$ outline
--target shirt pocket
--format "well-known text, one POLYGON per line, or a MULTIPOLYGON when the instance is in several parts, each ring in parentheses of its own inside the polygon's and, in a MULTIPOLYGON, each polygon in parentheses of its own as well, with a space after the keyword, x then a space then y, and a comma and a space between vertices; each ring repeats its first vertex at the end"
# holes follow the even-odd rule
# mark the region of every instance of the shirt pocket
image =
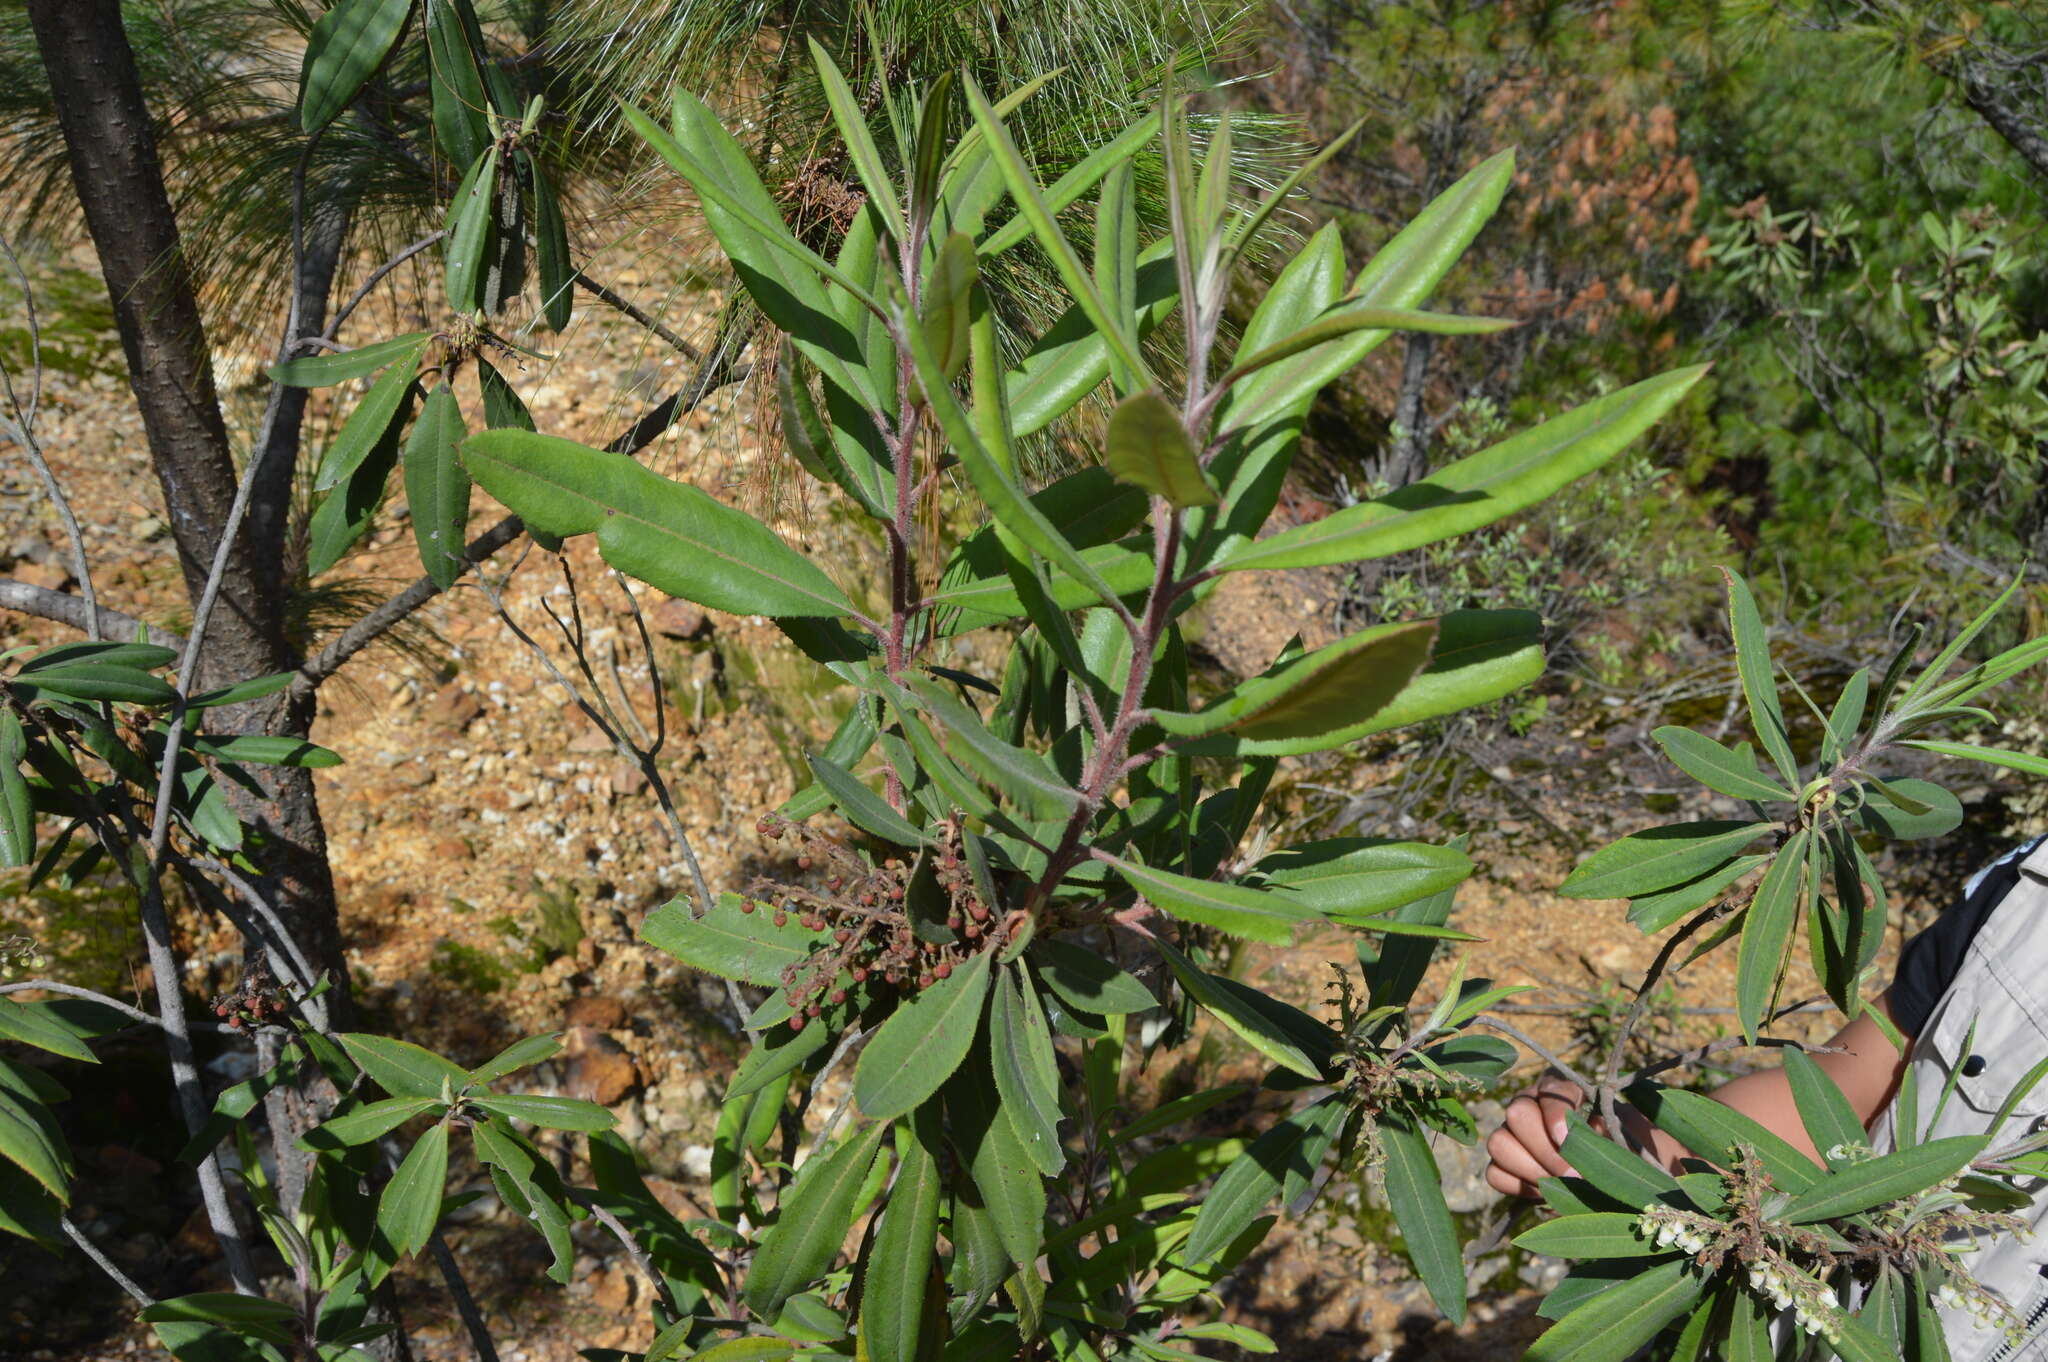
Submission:
MULTIPOLYGON (((2015 1091, 2048 1056, 2048 1030, 2029 1002, 2016 996, 1979 959, 1972 958, 1914 1049, 1914 1069, 1921 1128, 1927 1137, 1985 1134, 2015 1091), (1954 1089, 1945 1103, 1941 1095, 1952 1079, 1954 1089)), ((2048 1114, 2048 1078, 2035 1082, 2013 1105, 1995 1140, 2001 1145, 2041 1127, 2048 1114)))

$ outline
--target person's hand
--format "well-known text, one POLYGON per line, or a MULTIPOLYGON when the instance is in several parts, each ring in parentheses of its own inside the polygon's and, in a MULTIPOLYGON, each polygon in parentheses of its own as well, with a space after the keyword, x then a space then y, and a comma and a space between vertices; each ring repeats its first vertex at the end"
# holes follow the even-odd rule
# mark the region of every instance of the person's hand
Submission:
POLYGON ((1557 1077, 1549 1077, 1517 1094, 1508 1104, 1503 1125, 1488 1138, 1487 1147, 1491 1160, 1485 1177, 1489 1185, 1502 1193, 1530 1197, 1538 1195, 1536 1184, 1542 1177, 1576 1175, 1560 1151, 1568 1132, 1567 1116, 1585 1104, 1589 1095, 1576 1084, 1557 1077))

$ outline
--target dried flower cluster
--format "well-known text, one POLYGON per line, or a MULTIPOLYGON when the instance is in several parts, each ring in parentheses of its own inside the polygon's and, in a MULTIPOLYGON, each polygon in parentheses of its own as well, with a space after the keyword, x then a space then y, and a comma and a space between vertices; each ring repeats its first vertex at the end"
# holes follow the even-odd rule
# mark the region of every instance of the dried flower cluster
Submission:
POLYGON ((1006 944, 1018 924, 986 901, 961 853, 958 829, 946 824, 939 843, 908 864, 894 857, 877 864, 855 849, 805 824, 770 814, 758 821, 757 830, 767 841, 789 841, 798 871, 811 872, 819 888, 756 877, 742 901, 742 912, 771 914, 777 927, 793 919, 810 932, 830 937, 803 962, 784 967, 781 980, 798 1029, 828 1006, 846 1002, 851 989, 881 985, 914 993, 946 978, 971 955, 1006 944))

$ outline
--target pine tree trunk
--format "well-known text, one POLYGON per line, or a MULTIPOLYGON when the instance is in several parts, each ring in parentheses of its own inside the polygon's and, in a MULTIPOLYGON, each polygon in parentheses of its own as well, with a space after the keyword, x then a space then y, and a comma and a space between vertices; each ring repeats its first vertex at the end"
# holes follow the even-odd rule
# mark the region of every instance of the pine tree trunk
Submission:
MULTIPOLYGON (((49 78, 77 195, 103 271, 189 596, 198 600, 240 481, 218 401, 201 314, 158 157, 154 132, 117 0, 29 0, 30 17, 49 78)), ((277 510, 289 491, 297 447, 295 420, 285 448, 273 438, 255 485, 261 496, 230 551, 221 593, 205 637, 198 684, 216 686, 290 669, 297 664, 284 632, 290 580, 280 567, 288 517, 277 510)), ((315 967, 335 977, 337 1018, 347 1015, 347 981, 323 826, 309 772, 290 767, 251 767, 264 788, 260 796, 229 789, 243 818, 261 833, 253 849, 283 920, 315 967)), ((307 733, 314 709, 310 695, 289 713, 273 714, 277 700, 209 712, 208 723, 218 731, 307 733)))

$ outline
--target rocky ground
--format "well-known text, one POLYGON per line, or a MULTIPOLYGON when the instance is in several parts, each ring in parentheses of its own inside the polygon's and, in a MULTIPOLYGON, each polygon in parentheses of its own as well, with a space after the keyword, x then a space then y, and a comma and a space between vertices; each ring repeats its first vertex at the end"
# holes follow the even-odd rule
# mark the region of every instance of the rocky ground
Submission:
MULTIPOLYGON (((321 788, 358 993, 378 1025, 478 1060, 519 1034, 566 1029, 568 1051, 536 1079, 612 1107, 681 1214, 700 1215, 720 1087, 738 1055, 724 990, 638 942, 637 924, 690 878, 655 790, 556 681, 573 663, 545 612, 566 615, 571 595, 553 558, 512 550, 491 566, 491 590, 460 588, 425 611, 406 647, 369 653, 324 690, 315 738, 346 757, 321 788), (528 648, 498 614, 492 596, 542 647, 528 648)), ((1470 972, 1534 986, 1523 1021, 1545 1045, 1570 1050, 1648 963, 1658 944, 1625 925, 1616 904, 1567 901, 1549 892, 1578 854, 1635 825, 1669 817, 1644 811, 1641 783, 1671 783, 1645 757, 1654 709, 1570 699, 1559 686, 1561 719, 1491 742, 1462 806, 1480 872, 1461 894, 1457 925, 1485 939, 1470 949, 1470 972)), ((831 730, 835 698, 771 626, 637 592, 655 646, 643 652, 631 612, 586 543, 567 552, 597 686, 633 713, 624 736, 666 730, 656 765, 707 881, 732 886, 771 863, 753 822, 795 789, 799 753, 831 730)), ((1339 1183, 1312 1216, 1279 1232, 1230 1293, 1232 1311, 1282 1337, 1285 1350, 1334 1346, 1350 1357, 1457 1358, 1489 1356, 1534 1334, 1532 1289, 1550 1268, 1496 1256, 1475 1264, 1476 1308, 1462 1331, 1441 1324, 1394 1254, 1371 1188, 1339 1183)), ((173 625, 183 608, 141 433, 117 377, 52 380, 42 428, 50 459, 81 507, 103 598, 173 625)), ((567 1290, 544 1282, 542 1249, 487 1196, 456 1212, 455 1253, 471 1272, 508 1362, 543 1362, 646 1341, 644 1285, 612 1245, 592 1237, 567 1290)), ((159 1101, 145 1055, 118 1065, 137 1086, 82 1121, 78 1135, 94 1189, 78 1218, 136 1272, 187 1285, 207 1279, 207 1247, 148 1122, 159 1101)), ((771 467, 755 392, 743 384, 710 402, 651 451, 655 466, 775 516, 782 530, 858 583, 860 537, 771 467)), ((76 1258, 56 1264, 0 1248, 0 1356, 63 1359, 133 1355, 149 1345, 76 1258)), ((595 321, 574 357, 519 376, 544 430, 608 439, 634 401, 674 386, 683 361, 595 321)), ((1328 633, 1330 582, 1239 576, 1200 622, 1201 648, 1219 671, 1256 671, 1292 632, 1328 633)), ((63 965, 118 989, 140 987, 120 903, 7 890, 0 929, 38 935, 63 965)), ((7 463, 0 493, 0 568, 45 586, 68 585, 55 522, 23 469, 7 463)), ((1351 942, 1332 931, 1244 958, 1247 979, 1305 1005, 1321 1006, 1331 962, 1349 958, 1351 942)), ((1294 770, 1287 804, 1303 816, 1392 778, 1403 756, 1294 770)), ((387 513, 366 556, 348 564, 355 596, 382 596, 418 571, 408 525, 387 513)), ((1681 1012, 1731 995, 1732 962, 1715 955, 1687 974, 1669 1000, 1668 1039, 1716 1030, 1726 1018, 1681 1012)), ((1475 1228, 1496 1210, 1474 1153, 1445 1149, 1452 1204, 1475 1228)), ((225 986, 236 966, 229 938, 206 923, 190 926, 195 992, 225 986)), ((411 1336, 418 1357, 470 1356, 453 1323, 420 1324, 411 1336)), ((435 1283, 405 1277, 412 1320, 447 1320, 435 1283)), ((58 638, 49 627, 0 618, 0 646, 58 638)), ((1240 1046, 1209 1036, 1205 1054, 1225 1069, 1252 1068, 1240 1046)), ((231 1050, 215 1057, 214 1072, 233 1077, 249 1063, 231 1050)), ((477 528, 497 513, 478 496, 477 528)))

